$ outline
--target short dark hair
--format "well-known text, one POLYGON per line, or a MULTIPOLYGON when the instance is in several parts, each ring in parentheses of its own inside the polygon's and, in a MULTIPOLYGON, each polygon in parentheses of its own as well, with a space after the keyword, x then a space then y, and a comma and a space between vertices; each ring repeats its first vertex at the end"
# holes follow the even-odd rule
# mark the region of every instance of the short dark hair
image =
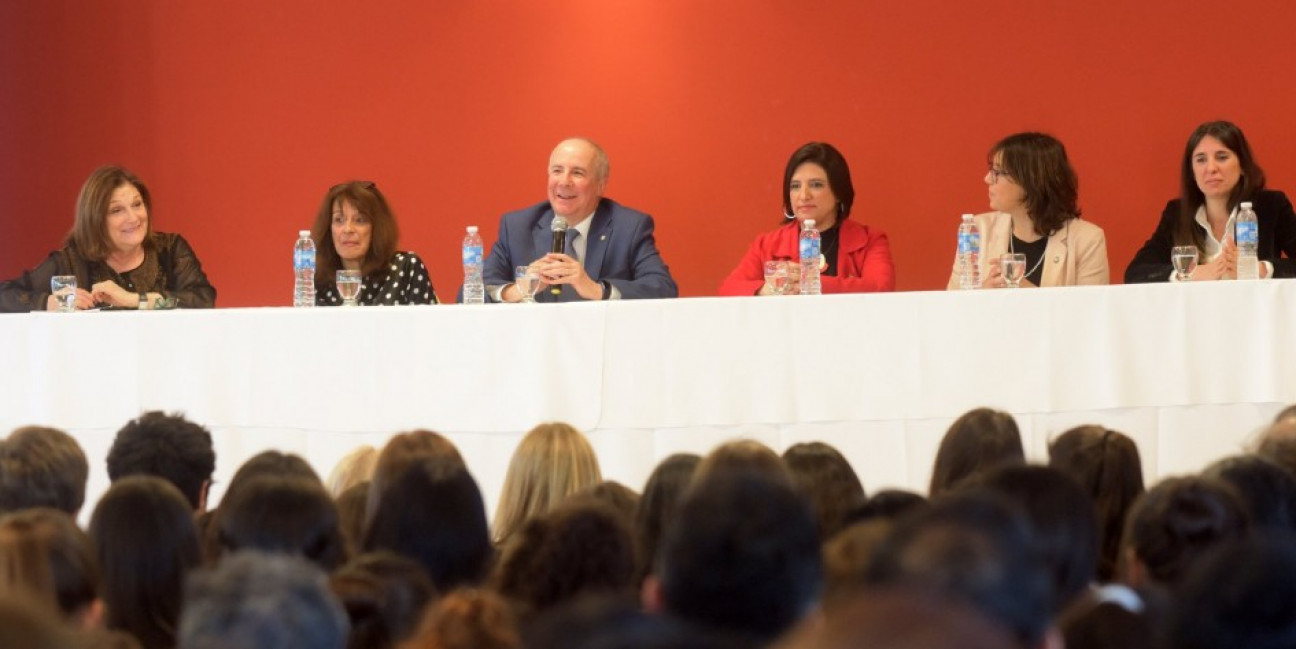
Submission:
POLYGON ((354 649, 392 647, 409 637, 416 629, 426 606, 435 599, 437 591, 421 565, 411 559, 387 552, 360 555, 331 574, 330 587, 343 605, 351 624, 349 646, 354 649))
POLYGON ((1122 433, 1099 426, 1087 425, 1070 429, 1055 439, 1049 446, 1049 465, 1068 473, 1085 489, 1093 500, 1099 524, 1100 552, 1096 573, 1099 581, 1108 583, 1116 577, 1123 531, 1129 510, 1145 489, 1139 451, 1133 440, 1122 433))
POLYGON ((325 574, 316 566, 299 557, 267 554, 248 551, 225 558, 212 570, 195 572, 185 589, 184 606, 177 635, 179 647, 186 649, 208 649, 220 647, 238 647, 242 649, 279 649, 283 647, 306 649, 343 649, 346 645, 349 627, 346 616, 335 596, 329 591, 325 574))
POLYGON ((1241 177, 1229 197, 1228 205, 1230 209, 1242 202, 1249 200, 1265 188, 1265 175, 1263 169, 1259 166, 1241 129, 1231 122, 1219 120, 1206 122, 1198 126, 1190 136, 1186 144, 1181 164, 1181 190, 1178 216, 1174 232, 1175 245, 1194 245, 1204 250, 1204 234, 1196 222, 1196 212, 1205 202, 1205 196, 1197 184, 1192 160, 1194 151, 1204 137, 1214 137, 1237 156, 1241 172, 1241 177))
POLYGON ((399 229, 394 215, 384 196, 372 181, 350 181, 333 186, 329 189, 320 207, 312 228, 312 235, 317 247, 317 272, 315 278, 317 288, 326 289, 335 286, 335 272, 342 267, 341 259, 332 239, 332 225, 333 211, 343 202, 352 204, 358 212, 368 217, 371 225, 370 243, 360 271, 367 277, 385 268, 396 252, 399 238, 399 229))
POLYGON ((788 485, 769 475, 746 471, 720 472, 695 480, 665 536, 659 555, 657 573, 666 610, 691 622, 769 640, 796 624, 817 603, 824 580, 818 531, 809 505, 788 485))
POLYGON ((0 443, 0 513, 35 507, 51 507, 75 516, 83 505, 88 474, 88 463, 83 450, 74 438, 57 428, 30 426, 16 429, 0 443))
POLYGON ((681 453, 672 455, 663 460, 655 467, 643 489, 634 525, 637 553, 636 583, 641 583, 646 576, 651 573, 660 542, 669 521, 673 520, 675 511, 701 460, 700 455, 681 453))
POLYGON ((1130 513, 1123 545, 1129 548, 1146 569, 1148 576, 1160 585, 1173 588, 1187 572, 1190 566, 1212 548, 1224 542, 1245 536, 1250 530, 1250 522, 1240 497, 1231 486, 1217 479, 1195 476, 1166 478, 1148 490, 1135 504, 1130 513))
POLYGON ((142 474, 161 477, 177 487, 190 504, 191 509, 197 509, 201 503, 204 484, 209 483, 215 468, 216 457, 210 432, 202 426, 188 420, 180 414, 169 415, 160 411, 150 411, 131 421, 118 431, 107 456, 107 468, 110 480, 114 482, 127 476, 142 474))
POLYGON ((857 507, 850 511, 846 517, 846 524, 852 524, 877 520, 893 521, 910 512, 918 510, 927 506, 929 500, 919 493, 898 489, 884 489, 876 492, 857 507))
POLYGON ((1035 132, 1025 132, 1007 136, 995 144, 987 154, 987 163, 992 164, 996 154, 1002 154, 1003 171, 1024 190, 1024 204, 1037 234, 1048 237, 1063 226, 1066 222, 1081 215, 1078 205, 1078 178, 1068 159, 1064 145, 1052 135, 1035 132))
POLYGON ((980 489, 970 488, 933 500, 930 506, 900 520, 878 549, 864 577, 870 585, 929 589, 970 605, 1002 624, 1025 646, 1036 646, 1044 636, 1051 620, 1050 585, 1044 565, 1032 551, 1028 529, 1021 512, 1000 496, 980 489))
POLYGON ((1239 455, 1219 460, 1207 467, 1203 475, 1220 479, 1232 486, 1242 498, 1254 529, 1296 532, 1296 478, 1285 468, 1273 461, 1254 455, 1239 455))
POLYGON ((941 440, 934 462, 929 488, 929 497, 935 497, 954 488, 974 475, 1002 464, 1024 464, 1025 455, 1019 430, 1014 418, 1008 413, 987 408, 977 408, 967 412, 953 422, 941 440))
POLYGON ((202 559, 192 508, 177 488, 162 478, 141 475, 124 478, 115 482, 98 502, 91 517, 89 530, 103 574, 102 599, 105 605, 107 628, 127 631, 139 641, 144 649, 165 649, 176 646, 175 628, 179 620, 184 581, 190 571, 198 567, 202 559))
POLYGON ((833 145, 822 142, 810 142, 797 149, 789 159, 786 165, 782 189, 782 198, 784 214, 794 214, 790 200, 790 185, 795 172, 802 164, 813 163, 823 168, 827 176, 829 186, 839 203, 837 215, 839 221, 849 218, 855 195, 848 165, 844 157, 833 145))
POLYGON ((333 570, 347 560, 347 547, 340 528, 336 506, 320 483, 298 477, 258 477, 248 482, 222 502, 213 522, 222 554, 251 550, 292 554, 314 561, 326 570, 333 570))
POLYGON ((1170 613, 1168 645, 1179 649, 1288 649, 1296 642, 1296 609, 1290 605, 1296 598, 1296 537, 1286 533, 1275 533, 1270 535, 1257 535, 1225 544, 1210 553, 1192 569, 1179 590, 1176 605, 1170 613))
POLYGON ((792 475, 793 483, 799 492, 810 501, 818 523, 821 540, 826 540, 843 527, 848 513, 853 509, 863 504, 866 496, 864 488, 859 478, 845 457, 835 448, 823 442, 796 443, 783 452, 782 457, 792 475))

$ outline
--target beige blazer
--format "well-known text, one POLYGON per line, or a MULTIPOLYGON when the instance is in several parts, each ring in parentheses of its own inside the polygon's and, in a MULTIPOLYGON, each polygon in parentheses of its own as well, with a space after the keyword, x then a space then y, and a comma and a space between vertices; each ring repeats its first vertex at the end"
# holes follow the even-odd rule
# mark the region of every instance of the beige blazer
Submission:
MULTIPOLYGON (((1102 229, 1090 222, 1078 218, 1069 220, 1048 238, 1041 278, 1041 286, 1105 285, 1110 283, 1105 235, 1102 229)), ((1011 215, 1002 212, 983 213, 975 217, 982 239, 980 260, 981 277, 986 277, 988 265, 1007 253, 1011 236, 1011 215)), ((947 290, 958 289, 957 253, 947 290)))

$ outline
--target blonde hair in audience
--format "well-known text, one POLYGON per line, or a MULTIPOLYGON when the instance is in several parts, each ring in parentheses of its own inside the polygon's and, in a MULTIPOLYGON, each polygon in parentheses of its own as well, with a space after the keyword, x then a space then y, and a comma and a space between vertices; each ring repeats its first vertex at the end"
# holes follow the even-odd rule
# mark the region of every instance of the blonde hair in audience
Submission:
POLYGON ((555 509, 565 498, 573 493, 601 482, 602 478, 597 457, 585 436, 567 423, 555 422, 540 424, 526 434, 512 456, 503 486, 493 526, 496 543, 502 544, 531 517, 545 514, 555 509))
POLYGON ((331 496, 337 498, 351 487, 361 483, 370 481, 375 471, 379 452, 373 446, 363 445, 354 449, 340 460, 330 473, 326 482, 326 486, 331 496))

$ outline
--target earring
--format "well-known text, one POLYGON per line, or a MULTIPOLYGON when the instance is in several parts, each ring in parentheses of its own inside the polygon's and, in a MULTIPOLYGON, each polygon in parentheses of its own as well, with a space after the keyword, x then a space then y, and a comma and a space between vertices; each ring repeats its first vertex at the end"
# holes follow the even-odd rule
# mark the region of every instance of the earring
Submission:
POLYGON ((783 215, 785 219, 790 220, 796 219, 795 214, 785 212, 783 215))
POLYGON ((844 203, 840 202, 838 202, 838 209, 839 215, 841 215, 845 213, 845 208, 844 203))

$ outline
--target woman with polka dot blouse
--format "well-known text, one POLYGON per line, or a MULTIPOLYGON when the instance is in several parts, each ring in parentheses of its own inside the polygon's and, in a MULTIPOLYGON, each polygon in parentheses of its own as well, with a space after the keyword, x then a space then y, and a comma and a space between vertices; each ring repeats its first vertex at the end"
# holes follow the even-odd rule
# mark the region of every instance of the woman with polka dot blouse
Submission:
POLYGON ((336 270, 360 270, 363 277, 358 303, 364 305, 438 304, 425 263, 414 253, 396 250, 399 235, 394 216, 382 194, 373 182, 352 181, 331 187, 323 202, 311 232, 317 245, 316 302, 319 306, 339 306, 343 303, 335 284, 336 270))

